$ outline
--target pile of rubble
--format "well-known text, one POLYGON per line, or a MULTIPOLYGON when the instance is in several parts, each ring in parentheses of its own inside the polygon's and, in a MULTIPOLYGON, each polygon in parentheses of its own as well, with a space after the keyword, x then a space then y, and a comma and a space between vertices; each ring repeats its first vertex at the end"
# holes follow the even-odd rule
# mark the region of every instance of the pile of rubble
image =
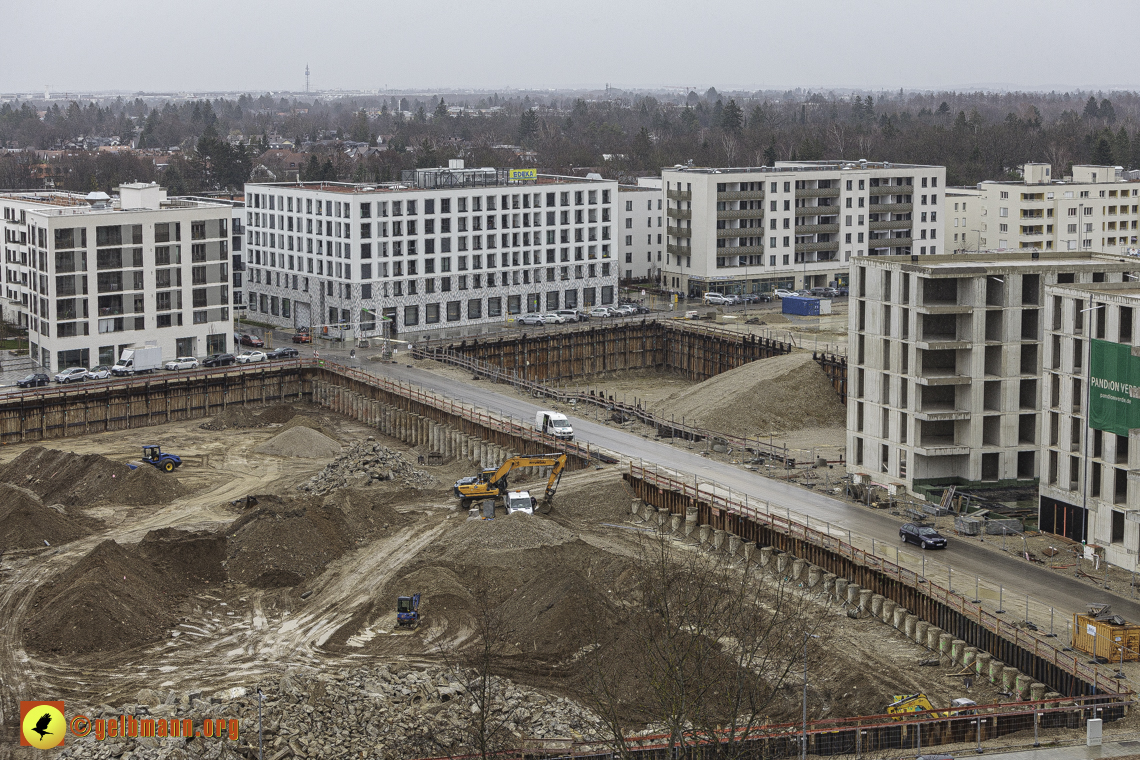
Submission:
MULTIPOLYGON (((276 682, 262 683, 265 759, 372 757, 390 760, 471 752, 475 747, 478 710, 463 682, 474 684, 474 675, 443 668, 395 673, 383 664, 307 676, 290 671, 276 682)), ((128 756, 135 760, 154 760, 203 758, 229 760, 256 752, 258 740, 257 689, 238 687, 204 698, 198 691, 180 695, 144 689, 137 694, 136 704, 115 709, 105 705, 85 714, 93 718, 133 715, 137 718, 194 719, 196 728, 204 718, 239 720, 239 738, 170 739, 119 737, 96 741, 94 736, 69 740, 59 757, 98 760, 128 756)), ((572 701, 534 691, 495 677, 490 688, 492 703, 488 724, 499 728, 492 740, 495 746, 516 747, 523 738, 559 738, 594 741, 602 728, 600 720, 572 701)))
POLYGON ((430 474, 416 469, 397 452, 376 442, 370 435, 367 440, 355 444, 329 464, 319 473, 300 486, 300 490, 320 495, 339 488, 368 486, 379 482, 395 480, 410 488, 423 489, 435 487, 438 483, 430 474))

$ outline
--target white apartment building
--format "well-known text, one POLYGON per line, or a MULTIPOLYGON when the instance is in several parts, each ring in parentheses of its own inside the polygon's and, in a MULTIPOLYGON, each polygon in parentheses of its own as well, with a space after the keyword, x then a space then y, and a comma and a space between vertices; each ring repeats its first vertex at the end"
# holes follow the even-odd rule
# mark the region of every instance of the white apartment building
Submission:
POLYGON ((658 281, 662 270, 664 243, 663 214, 663 194, 660 188, 640 184, 636 185, 621 185, 618 189, 618 226, 620 277, 625 280, 658 281))
POLYGON ((984 250, 1021 250, 1098 251, 1106 253, 1125 253, 1137 249, 1140 236, 1140 181, 1124 179, 1121 167, 1084 165, 1073 166, 1073 174, 1059 180, 1054 178, 1050 164, 1026 164, 1022 167, 1023 181, 996 182, 987 180, 972 188, 952 188, 947 192, 944 236, 950 250, 961 252, 984 250))
POLYGON ((1121 282, 1140 269, 1140 259, 1089 253, 1015 252, 1003 254, 941 255, 937 257, 861 257, 853 261, 849 324, 847 453, 850 471, 881 485, 901 485, 912 491, 949 485, 1032 485, 1040 475, 1042 384, 1042 348, 1046 287, 1059 283, 1121 282))
POLYGON ((945 252, 941 238, 945 167, 868 162, 821 161, 817 162, 779 162, 773 167, 729 168, 676 167, 663 170, 668 219, 663 287, 696 297, 706 292, 743 293, 847 284, 848 261, 857 256, 928 254, 945 252))
POLYGON ((121 185, 116 200, 98 192, 86 196, 54 191, 0 192, 4 231, 4 296, 18 323, 28 329, 31 356, 50 370, 113 363, 124 348, 149 344, 160 346, 164 357, 207 354, 231 349, 229 205, 202 199, 167 198, 165 190, 154 183, 121 185))
POLYGON ((381 317, 399 335, 429 331, 457 334, 474 326, 500 323, 520 314, 568 308, 584 308, 616 302, 619 264, 616 239, 616 181, 537 175, 530 170, 464 169, 462 161, 452 161, 449 168, 407 170, 399 183, 369 184, 318 182, 246 184, 246 318, 291 328, 306 327, 351 338, 379 334, 381 317))
MULTIPOLYGON (((1039 505, 1039 528, 1102 548, 1109 563, 1134 569, 1140 556, 1140 405, 1140 322, 1140 278, 1130 272, 1122 282, 1108 277, 1106 281, 1059 284, 1046 288, 1043 393, 1042 468, 1039 505)), ((1133 260, 1136 271, 1140 273, 1140 261, 1133 260)))

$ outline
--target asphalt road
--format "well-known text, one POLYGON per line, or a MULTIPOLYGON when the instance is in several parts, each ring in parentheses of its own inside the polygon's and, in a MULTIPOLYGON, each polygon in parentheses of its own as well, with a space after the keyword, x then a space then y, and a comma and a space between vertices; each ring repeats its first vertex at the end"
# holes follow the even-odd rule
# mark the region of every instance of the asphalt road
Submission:
MULTIPOLYGON (((813 527, 820 528, 819 523, 830 523, 832 533, 848 531, 876 544, 880 555, 889 557, 891 550, 883 547, 901 547, 898 535, 898 521, 887 515, 778 480, 769 479, 740 468, 705 458, 687 448, 651 440, 580 417, 572 416, 576 439, 695 476, 702 482, 712 482, 759 501, 768 501, 773 511, 786 508, 809 517, 813 527)), ((1020 617, 1026 593, 1048 614, 1048 606, 1056 607, 1060 631, 1074 611, 1084 612, 1087 603, 1096 601, 1111 602, 1113 610, 1128 620, 1140 620, 1140 602, 1057 572, 1041 569, 1013 555, 985 547, 972 540, 951 540, 948 550, 928 553, 941 564, 952 566, 956 587, 972 586, 971 576, 978 575, 1004 587, 1005 605, 1014 619, 1020 617)), ((401 364, 360 363, 362 370, 410 382, 457 400, 504 413, 521 420, 532 420, 541 407, 511 393, 499 393, 484 381, 463 382, 401 364)), ((919 557, 920 550, 908 545, 904 551, 919 557)), ((1040 608, 1031 616, 1038 624, 1042 623, 1040 608)))

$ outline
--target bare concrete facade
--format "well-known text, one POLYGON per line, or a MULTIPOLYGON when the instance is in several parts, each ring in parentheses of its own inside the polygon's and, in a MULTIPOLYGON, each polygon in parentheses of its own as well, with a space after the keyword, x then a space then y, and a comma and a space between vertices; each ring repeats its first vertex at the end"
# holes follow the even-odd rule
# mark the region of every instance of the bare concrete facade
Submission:
POLYGON ((850 471, 883 485, 901 485, 910 491, 936 485, 986 483, 1033 484, 1039 476, 1044 288, 1057 283, 1120 282, 1140 266, 1138 259, 1098 254, 1007 253, 926 257, 864 257, 853 260, 849 324, 848 417, 847 450, 850 471))
POLYGON ((1094 545, 1111 564, 1135 569, 1140 551, 1140 429, 1129 429, 1125 435, 1089 427, 1090 392, 1099 393, 1095 388, 1090 389, 1092 340, 1129 345, 1133 356, 1140 355, 1140 340, 1137 321, 1140 316, 1140 283, 1128 277, 1125 282, 1054 285, 1046 288, 1046 337, 1044 341, 1042 466, 1038 519, 1042 529, 1094 545))

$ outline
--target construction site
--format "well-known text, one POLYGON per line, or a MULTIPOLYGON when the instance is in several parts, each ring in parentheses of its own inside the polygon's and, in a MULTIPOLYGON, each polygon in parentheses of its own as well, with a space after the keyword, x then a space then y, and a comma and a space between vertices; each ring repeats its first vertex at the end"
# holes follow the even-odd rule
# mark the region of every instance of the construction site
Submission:
MULTIPOLYGON (((34 756, 15 744, 19 700, 56 699, 92 718, 237 718, 242 730, 238 740, 69 737, 60 758, 233 758, 293 758, 421 758, 509 751, 538 756, 648 755, 675 746, 741 741, 757 757, 812 756, 895 757, 932 745, 947 748, 1078 740, 1087 716, 1128 727, 1131 693, 1119 672, 1001 619, 911 569, 811 526, 639 459, 580 440, 557 440, 502 412, 455 402, 417 386, 358 369, 299 362, 266 368, 197 373, 12 398, 0 406, 0 673, 4 760, 34 756), (717 686, 689 694, 687 712, 665 709, 691 679, 717 686), (534 509, 507 510, 506 488, 534 496, 534 509), (464 481, 483 483, 476 498, 459 488, 464 481), (690 617, 662 616, 677 605, 690 617)), ((511 371, 502 393, 523 393, 581 419, 602 411, 610 426, 757 471, 807 455, 830 492, 841 487, 829 436, 843 433, 843 381, 839 358, 762 335, 693 334, 690 353, 658 359, 645 326, 640 349, 597 354, 610 365, 529 377, 508 365, 510 351, 447 349, 446 362, 420 352, 411 364, 479 383, 511 371), (535 382, 561 397, 533 393, 535 382)))

